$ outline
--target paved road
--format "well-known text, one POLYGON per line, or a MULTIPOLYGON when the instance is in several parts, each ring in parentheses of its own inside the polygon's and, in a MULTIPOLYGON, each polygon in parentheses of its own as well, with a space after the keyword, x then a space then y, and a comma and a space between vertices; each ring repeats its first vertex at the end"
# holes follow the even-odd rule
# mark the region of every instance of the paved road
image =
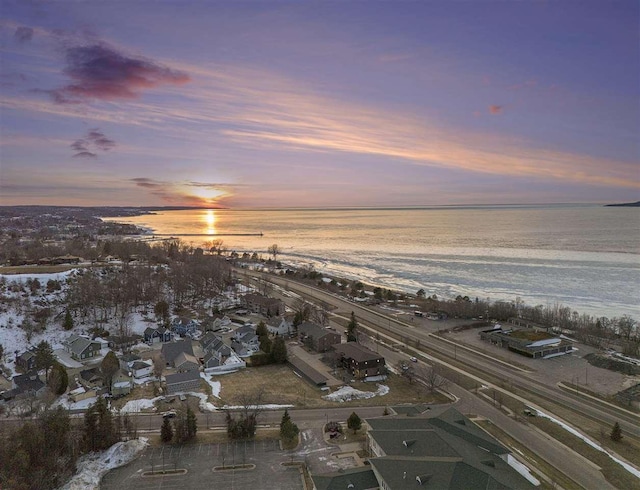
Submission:
MULTIPOLYGON (((485 369, 493 375, 501 378, 505 378, 513 385, 523 384, 533 391, 541 393, 574 409, 578 412, 587 411, 593 419, 604 420, 603 424, 612 425, 614 420, 622 420, 625 428, 637 437, 640 433, 639 417, 634 414, 626 413, 598 402, 587 402, 582 398, 569 395, 553 386, 546 386, 536 380, 530 379, 527 372, 514 367, 513 369, 502 363, 441 340, 412 326, 372 311, 359 305, 311 287, 274 278, 276 283, 282 286, 286 286, 297 293, 322 301, 336 308, 348 311, 355 311, 361 321, 384 332, 398 332, 406 338, 404 343, 419 340, 421 345, 435 347, 457 361, 463 358, 472 364, 465 374, 473 376, 480 373, 485 369)), ((598 468, 584 458, 533 427, 517 422, 492 406, 457 385, 451 385, 449 391, 459 398, 459 408, 465 413, 475 413, 490 420, 507 433, 528 447, 534 452, 585 488, 614 488, 604 478, 598 468)), ((383 353, 392 367, 398 359, 406 360, 407 355, 384 349, 383 353)), ((509 391, 496 386, 497 390, 509 391)))
MULTIPOLYGON (((415 326, 402 322, 395 318, 384 315, 343 298, 303 284, 273 276, 251 271, 247 274, 266 279, 299 294, 313 298, 345 311, 355 311, 361 322, 381 332, 385 332, 400 338, 399 343, 414 346, 416 350, 428 349, 432 356, 437 353, 438 361, 454 360, 467 366, 463 370, 469 375, 476 377, 485 384, 491 384, 481 378, 484 372, 505 381, 508 385, 526 390, 560 404, 601 423, 602 426, 609 427, 616 422, 620 423, 625 434, 640 439, 640 415, 623 410, 612 405, 566 392, 555 386, 549 386, 522 369, 478 352, 437 337, 415 326)), ((510 390, 495 385, 496 390, 510 394, 510 390)))

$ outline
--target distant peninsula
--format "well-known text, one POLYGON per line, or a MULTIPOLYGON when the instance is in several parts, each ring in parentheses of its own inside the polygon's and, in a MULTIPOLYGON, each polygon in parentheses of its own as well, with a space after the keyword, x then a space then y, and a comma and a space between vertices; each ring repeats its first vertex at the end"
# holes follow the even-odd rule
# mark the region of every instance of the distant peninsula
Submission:
POLYGON ((640 201, 636 201, 636 202, 629 203, 609 204, 604 205, 607 207, 640 207, 640 201))

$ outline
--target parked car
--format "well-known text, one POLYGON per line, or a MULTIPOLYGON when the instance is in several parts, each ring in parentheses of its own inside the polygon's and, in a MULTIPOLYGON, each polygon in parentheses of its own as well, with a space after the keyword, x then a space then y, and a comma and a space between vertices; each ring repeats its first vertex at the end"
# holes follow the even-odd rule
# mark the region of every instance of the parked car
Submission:
POLYGON ((162 415, 163 418, 172 418, 176 417, 176 412, 172 410, 170 411, 164 412, 162 415))
POLYGON ((411 358, 410 356, 410 361, 415 362, 419 361, 418 360, 416 357, 412 356, 411 358))

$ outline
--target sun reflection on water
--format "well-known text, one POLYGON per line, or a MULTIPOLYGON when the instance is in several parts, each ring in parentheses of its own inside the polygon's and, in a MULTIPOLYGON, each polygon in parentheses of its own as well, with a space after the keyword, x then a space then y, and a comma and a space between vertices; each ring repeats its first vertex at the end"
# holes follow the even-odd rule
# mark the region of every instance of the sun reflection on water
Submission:
POLYGON ((212 235, 216 234, 216 230, 215 225, 216 221, 215 210, 207 210, 203 216, 203 220, 206 225, 206 234, 212 235))

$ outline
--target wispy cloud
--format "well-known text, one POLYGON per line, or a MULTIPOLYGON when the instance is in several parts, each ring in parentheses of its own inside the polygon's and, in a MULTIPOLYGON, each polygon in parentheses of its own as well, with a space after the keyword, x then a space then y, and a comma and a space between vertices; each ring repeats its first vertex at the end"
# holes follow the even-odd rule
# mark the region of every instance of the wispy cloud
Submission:
POLYGON ((503 111, 503 106, 501 105, 490 105, 488 108, 489 113, 492 115, 498 115, 502 113, 503 111))
POLYGON ((14 37, 18 42, 23 43, 30 41, 33 37, 34 33, 34 29, 30 27, 24 26, 20 26, 15 29, 14 37))
POLYGON ((233 194, 232 187, 237 187, 229 184, 221 183, 209 183, 189 181, 171 182, 164 181, 143 177, 139 177, 128 180, 139 187, 144 189, 168 204, 178 205, 201 206, 215 206, 219 204, 222 199, 230 197, 233 194))
POLYGON ((63 72, 70 78, 71 83, 49 92, 57 103, 75 103, 97 99, 107 100, 120 99, 133 99, 139 96, 142 91, 164 84, 180 85, 189 81, 190 77, 185 73, 143 58, 133 57, 117 51, 113 48, 105 44, 94 44, 86 46, 73 46, 66 49, 66 66, 63 72))
MULTIPOLYGON (((200 144, 204 141, 234 146, 236 152, 246 147, 282 151, 341 152, 385 157, 395 165, 403 164, 465 170, 485 174, 533 178, 549 181, 632 188, 640 188, 634 163, 539 147, 528 140, 451 128, 428 116, 394 112, 360 104, 347 100, 318 95, 310 88, 294 80, 261 70, 229 65, 194 65, 170 60, 159 62, 159 66, 172 66, 180 73, 189 73, 194 82, 184 89, 176 90, 170 85, 161 88, 165 100, 158 102, 140 99, 94 104, 91 111, 77 111, 75 106, 25 100, 0 99, 0 106, 12 107, 98 121, 106 121, 135 126, 200 144)), ((499 114, 505 107, 496 105, 492 111, 499 114)))
POLYGON ((107 152, 117 145, 114 141, 108 138, 97 128, 88 131, 86 135, 72 143, 70 146, 75 152, 73 156, 75 158, 96 158, 98 151, 107 152))

